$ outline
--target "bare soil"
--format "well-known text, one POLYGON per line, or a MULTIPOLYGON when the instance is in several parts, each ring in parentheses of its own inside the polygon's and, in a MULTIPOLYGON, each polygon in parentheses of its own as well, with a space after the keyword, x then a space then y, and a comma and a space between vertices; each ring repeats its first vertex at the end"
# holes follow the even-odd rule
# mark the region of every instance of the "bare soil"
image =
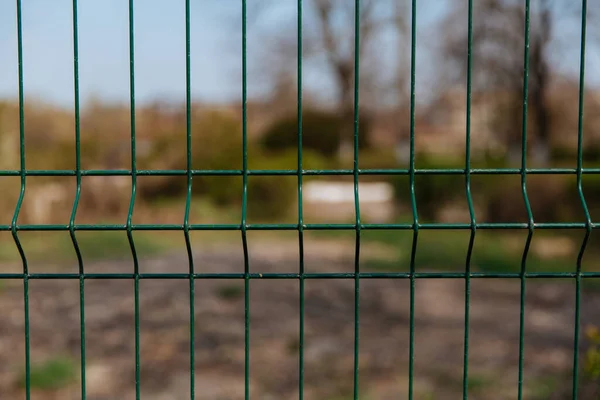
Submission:
MULTIPOLYGON (((142 400, 190 399, 190 286, 188 280, 140 280, 140 384, 142 400)), ((353 279, 312 279, 305 282, 304 327, 304 399, 350 399, 353 392, 355 283, 353 279)), ((365 399, 406 399, 409 385, 410 287, 409 280, 365 279, 360 282, 359 388, 365 399)), ((85 331, 87 400, 135 399, 135 357, 134 282, 127 280, 98 279, 85 281, 85 331)), ((518 387, 520 280, 473 279, 470 294, 469 367, 469 399, 515 399, 518 387)), ((414 399, 461 399, 465 329, 465 282, 461 279, 438 280, 426 279, 415 283, 414 399)), ((250 280, 250 341, 249 380, 252 399, 298 399, 299 374, 299 282, 295 280, 250 280)), ((197 399, 244 399, 244 283, 237 280, 195 280, 195 387, 197 399)), ((574 313, 575 295, 574 284, 530 280, 526 289, 523 389, 527 399, 570 399, 570 373, 573 363, 574 313)), ((78 371, 81 346, 79 280, 30 280, 30 336, 32 364, 57 355, 72 355, 78 371)), ((24 398, 16 383, 22 369, 25 351, 23 286, 19 280, 6 285, 0 294, 0 398, 24 398)), ((293 272, 298 270, 298 243, 271 243, 250 248, 251 272, 293 272)), ((323 241, 306 243, 306 271, 352 271, 353 263, 352 245, 323 241)), ((196 248, 195 269, 204 272, 242 272, 243 256, 239 245, 196 248)), ((139 262, 142 272, 186 272, 189 264, 184 253, 139 262)), ((581 325, 600 322, 600 293, 582 292, 581 325)), ((56 392, 33 390, 32 399, 81 399, 80 386, 77 382, 56 392)), ((133 271, 130 259, 86 264, 86 272, 133 271)), ((580 399, 597 399, 583 377, 580 399)), ((364 257, 378 249, 365 249, 364 257)), ((74 266, 63 266, 70 272, 74 266)))

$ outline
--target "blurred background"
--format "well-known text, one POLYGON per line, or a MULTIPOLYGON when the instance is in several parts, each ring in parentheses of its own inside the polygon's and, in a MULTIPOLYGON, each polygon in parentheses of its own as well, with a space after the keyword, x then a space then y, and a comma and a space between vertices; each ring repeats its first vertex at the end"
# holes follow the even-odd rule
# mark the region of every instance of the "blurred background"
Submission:
MULTIPOLYGON (((414 113, 415 167, 421 169, 465 169, 468 125, 471 168, 520 168, 522 155, 525 16, 524 0, 483 0, 474 2, 473 21, 471 110, 467 121, 468 1, 420 0, 416 12, 414 113)), ((583 108, 579 108, 582 5, 580 1, 531 0, 526 134, 528 168, 577 168, 578 132, 583 133, 583 168, 600 167, 599 4, 588 4, 583 108)), ((354 2, 343 0, 304 0, 302 56, 303 169, 353 169, 355 43, 354 2)), ((362 0, 360 6, 359 169, 408 169, 411 126, 411 1, 362 0)), ((298 168, 298 6, 295 0, 247 0, 247 107, 248 167, 253 170, 298 168)), ((242 22, 241 1, 190 2, 192 169, 242 169, 242 22)), ((144 170, 186 169, 186 55, 184 2, 135 2, 135 128, 137 169, 144 170)), ((79 56, 81 169, 131 169, 131 129, 128 3, 116 0, 79 3, 79 56)), ((24 126, 26 169, 74 170, 75 138, 72 1, 23 1, 24 126)), ((573 280, 529 279, 527 288, 524 392, 532 399, 564 399, 571 393, 576 292, 573 280)), ((354 284, 352 280, 313 280, 306 282, 305 397, 317 399, 352 398, 354 284)), ((473 280, 469 395, 473 398, 514 398, 517 391, 520 281, 516 279, 473 280)), ((415 396, 421 399, 458 398, 462 392, 465 292, 462 279, 417 281, 415 396)), ((196 281, 196 398, 217 399, 244 398, 243 281, 196 281)), ((31 283, 32 384, 36 398, 79 398, 80 360, 79 289, 76 280, 37 281, 31 283)), ((189 398, 189 287, 187 281, 142 281, 141 286, 142 387, 145 399, 189 398)), ((361 390, 368 399, 405 398, 408 386, 409 282, 370 280, 361 285, 361 390)), ((133 283, 103 279, 86 283, 88 392, 93 399, 125 398, 135 392, 133 283)), ((293 281, 252 281, 251 286, 251 391, 261 398, 298 398, 298 285, 293 281)), ((0 170, 20 169, 16 5, 2 1, 0 11, 0 170)), ((24 345, 23 290, 20 280, 0 280, 0 387, 16 399, 23 388, 22 366, 24 345)), ((586 222, 575 174, 528 174, 527 192, 535 222, 586 222)), ((476 222, 528 222, 520 175, 472 175, 471 190, 476 222)), ((361 222, 366 223, 412 223, 408 176, 368 174, 359 176, 361 222)), ((303 223, 354 223, 353 176, 312 175, 303 177, 303 223)), ((241 176, 194 176, 189 222, 193 224, 237 224, 241 221, 242 181, 241 176)), ((187 177, 139 176, 132 220, 134 224, 182 224, 186 205, 187 177)), ((420 222, 470 223, 464 175, 416 175, 417 210, 420 222)), ((131 202, 130 176, 84 176, 76 224, 125 224, 131 202)), ((18 224, 68 224, 75 197, 76 177, 29 176, 18 224)), ((294 176, 250 176, 248 182, 248 223, 298 223, 298 178, 294 176)), ((597 399, 600 382, 599 282, 591 277, 583 282, 580 360, 580 399, 597 399)), ((525 264, 531 272, 575 272, 586 232, 580 228, 535 231, 525 264)), ((471 270, 478 272, 520 272, 527 235, 526 230, 478 230, 472 251, 471 270)), ((421 230, 414 267, 419 271, 464 271, 468 258, 469 230, 421 230)), ((361 237, 360 269, 368 272, 409 271, 412 231, 364 230, 361 237)), ((300 267, 297 231, 252 231, 248 233, 251 272, 297 272, 300 267)), ((305 231, 305 270, 311 272, 354 271, 355 232, 322 231, 305 231)), ((196 272, 243 272, 241 234, 235 231, 195 231, 191 233, 196 272)), ((132 272, 131 249, 125 232, 78 231, 77 238, 87 272, 132 272)), ((188 264, 183 233, 139 231, 133 234, 141 272, 187 272, 188 264)), ((77 258, 68 232, 20 232, 31 272, 77 272, 77 258)), ((0 177, 0 224, 11 224, 21 184, 17 175, 0 177)), ((10 232, 0 232, 0 272, 20 272, 22 263, 10 232)), ((581 183, 592 221, 600 211, 600 177, 586 172, 581 183)), ((584 271, 599 271, 599 236, 593 231, 580 264, 584 271)))

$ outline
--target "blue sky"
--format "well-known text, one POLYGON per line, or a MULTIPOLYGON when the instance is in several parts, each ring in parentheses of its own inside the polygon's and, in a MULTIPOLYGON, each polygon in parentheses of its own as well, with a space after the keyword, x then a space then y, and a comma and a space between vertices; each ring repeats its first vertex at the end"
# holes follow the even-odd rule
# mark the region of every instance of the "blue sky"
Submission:
MULTIPOLYGON (((73 102, 72 0, 23 0, 23 56, 24 84, 26 95, 70 106, 73 102)), ((139 0, 135 2, 135 63, 136 99, 141 102, 158 98, 166 98, 180 101, 185 98, 185 1, 139 0)), ((83 103, 94 95, 109 100, 128 101, 129 90, 128 2, 124 0, 79 0, 79 60, 81 99, 83 103)), ((241 94, 241 41, 239 33, 239 14, 242 3, 238 0, 204 0, 191 2, 192 72, 192 91, 195 97, 215 101, 224 101, 239 98, 241 94)), ((16 1, 2 0, 0 7, 0 97, 14 97, 18 94, 16 1)), ((261 41, 257 31, 250 26, 248 33, 248 56, 250 64, 261 56, 261 41)), ((305 72, 305 79, 309 85, 322 88, 328 85, 326 74, 305 72)), ((297 0, 279 0, 277 4, 280 11, 293 18, 297 0)), ((254 85, 251 64, 249 96, 258 93, 259 85, 254 85)), ((272 13, 265 16, 275 21, 282 14, 272 13)), ((425 19, 437 13, 421 12, 425 19)), ((433 12, 443 9, 436 6, 433 12)), ((252 12, 251 1, 248 10, 252 12)))
MULTIPOLYGON (((23 62, 25 91, 60 103, 72 102, 73 88, 72 0, 30 0, 23 2, 23 62)), ((110 99, 128 99, 129 86, 128 3, 123 0, 81 0, 79 6, 80 82, 82 99, 95 95, 110 99)), ((135 10, 136 95, 142 100, 165 95, 177 98, 185 96, 185 44, 184 1, 136 1, 135 10)), ((194 73, 193 90, 201 95, 220 99, 232 95, 225 65, 234 66, 227 59, 230 55, 219 41, 223 38, 222 7, 223 2, 206 1, 202 4, 194 1, 192 33, 193 39, 192 59, 194 73)), ((17 52, 15 3, 2 0, 0 4, 0 56, 3 61, 0 66, 0 95, 9 96, 17 94, 17 52)))
MULTIPOLYGON (((138 0, 135 4, 136 99, 140 102, 160 97, 181 101, 185 98, 185 37, 184 0, 138 0)), ((26 94, 68 106, 72 105, 73 93, 72 0, 23 0, 24 83, 26 94)), ((129 95, 128 1, 124 0, 79 0, 80 77, 81 97, 84 102, 92 96, 97 96, 110 100, 128 101, 129 95)), ((239 22, 235 17, 239 12, 241 2, 237 0, 192 0, 192 90, 195 97, 215 101, 222 101, 239 98, 241 93, 241 42, 237 33, 239 22)), ((16 11, 15 1, 1 0, 0 8, 0 97, 15 97, 17 93, 17 64, 16 11)), ((420 21, 431 21, 442 13, 444 0, 424 1, 420 9, 420 21)), ((248 54, 250 63, 257 58, 262 43, 251 29, 248 35, 248 54)), ((424 54, 417 62, 424 67, 418 69, 421 81, 428 81, 427 70, 428 59, 424 54)), ((327 85, 323 74, 307 75, 308 84, 327 85)), ((281 4, 285 3, 294 10, 296 0, 279 0, 281 4)), ((569 65, 577 67, 576 51, 569 65)), ((598 77, 589 71, 592 80, 598 77)))

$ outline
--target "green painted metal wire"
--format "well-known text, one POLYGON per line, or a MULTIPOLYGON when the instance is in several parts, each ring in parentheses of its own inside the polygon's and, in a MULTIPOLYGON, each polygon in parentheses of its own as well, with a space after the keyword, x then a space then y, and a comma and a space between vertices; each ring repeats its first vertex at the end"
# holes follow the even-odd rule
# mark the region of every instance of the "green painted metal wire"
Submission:
MULTIPOLYGON (((254 224, 189 224, 189 231, 241 231, 243 226, 246 231, 255 230, 262 231, 266 230, 295 231, 301 228, 305 230, 356 230, 356 224, 333 223, 311 224, 277 224, 258 223, 254 224)), ((128 230, 135 231, 183 231, 183 224, 131 224, 130 226, 122 224, 76 224, 72 227, 75 231, 124 231, 128 230)), ((417 229, 432 230, 470 230, 474 226, 469 223, 420 223, 415 223, 360 224, 360 230, 413 230, 417 229)), ((0 225, 0 231, 67 231, 71 229, 70 225, 54 224, 21 224, 10 225, 0 225)), ((534 229, 549 230, 565 229, 565 230, 593 228, 598 229, 598 223, 576 222, 569 222, 565 223, 533 223, 534 229)), ((474 228, 486 230, 522 230, 531 228, 528 223, 476 223, 474 228)))
POLYGON ((410 142, 409 167, 404 169, 359 169, 359 103, 361 0, 354 0, 354 48, 353 165, 351 169, 304 170, 303 165, 303 0, 297 0, 297 105, 298 127, 296 169, 274 170, 249 170, 248 164, 247 89, 247 0, 241 0, 242 18, 242 170, 194 170, 192 163, 192 125, 190 0, 185 0, 186 128, 186 170, 139 170, 136 163, 135 56, 134 1, 129 0, 130 121, 131 169, 109 170, 83 170, 81 164, 78 0, 72 2, 75 151, 75 168, 71 170, 32 170, 26 168, 25 145, 22 7, 21 0, 16 0, 17 28, 20 166, 18 170, 0 170, 0 177, 20 177, 20 192, 10 225, 0 225, 0 231, 11 232, 22 263, 22 273, 0 273, 0 279, 23 280, 25 355, 25 398, 31 398, 29 280, 79 279, 81 360, 81 398, 86 399, 86 346, 85 281, 89 279, 131 279, 134 285, 135 389, 137 400, 141 396, 140 323, 140 281, 150 279, 181 279, 189 282, 189 372, 190 398, 195 399, 195 280, 200 279, 231 279, 244 281, 244 395, 250 400, 250 281, 260 279, 297 279, 299 286, 299 312, 298 397, 304 399, 305 370, 305 280, 332 279, 350 279, 354 281, 353 399, 359 399, 360 307, 360 279, 385 279, 408 280, 410 287, 409 322, 408 399, 414 399, 415 351, 415 285, 417 279, 463 279, 465 283, 463 375, 462 382, 463 400, 469 397, 469 347, 471 279, 519 279, 520 297, 518 377, 518 398, 523 399, 524 366, 525 304, 527 279, 572 278, 575 286, 572 399, 578 398, 580 335, 581 292, 583 279, 600 278, 600 271, 582 272, 582 262, 592 231, 599 226, 592 221, 583 188, 583 175, 600 175, 600 168, 583 168, 583 123, 587 10, 587 0, 582 0, 577 162, 576 168, 527 168, 527 127, 529 79, 530 0, 525 1, 521 166, 517 168, 471 168, 471 118, 473 54, 473 0, 468 0, 468 40, 467 47, 465 167, 456 169, 418 169, 415 165, 415 141, 417 0, 411 2, 410 142), (232 224, 191 224, 190 217, 193 178, 199 176, 241 176, 243 184, 241 222, 232 224), (138 176, 186 176, 187 187, 184 218, 181 224, 134 224, 132 220, 135 204, 138 176), (306 224, 302 202, 304 176, 352 176, 355 216, 353 224, 306 224), (470 178, 475 175, 519 175, 521 182, 521 191, 528 218, 526 223, 477 223, 470 178), (77 224, 76 219, 81 196, 82 180, 86 176, 131 176, 132 187, 126 224, 77 224), (408 223, 367 224, 360 221, 359 181, 361 176, 390 176, 408 176, 412 221, 408 223), (585 222, 541 223, 535 222, 528 194, 528 175, 576 175, 578 194, 585 217, 585 222), (75 196, 68 224, 18 224, 25 196, 28 176, 74 177, 76 181, 75 196), (419 223, 416 176, 435 175, 464 176, 465 191, 470 217, 468 223, 419 223), (296 223, 248 224, 248 182, 250 176, 291 176, 297 179, 298 208, 296 223), (472 272, 471 260, 478 230, 509 230, 527 230, 519 273, 472 272), (305 268, 305 232, 316 230, 342 230, 355 232, 354 271, 341 273, 306 273, 305 268), (463 272, 420 272, 415 269, 420 230, 462 230, 471 232, 463 272), (250 273, 248 231, 294 231, 298 232, 299 260, 298 273, 250 273), (554 230, 578 229, 584 232, 574 272, 528 272, 527 265, 530 246, 536 230, 554 230), (189 267, 187 273, 140 273, 134 235, 138 231, 181 231, 185 241, 189 267), (205 273, 196 271, 190 234, 195 231, 240 231, 244 258, 244 268, 242 273, 205 273), (126 231, 133 261, 133 271, 125 273, 86 273, 77 235, 81 231, 126 231), (362 272, 360 268, 361 232, 383 230, 412 231, 411 253, 407 272, 362 272), (77 273, 30 273, 19 232, 68 232, 77 258, 77 273))
POLYGON ((195 400, 195 295, 195 272, 193 254, 190 236, 189 221, 192 193, 192 183, 193 177, 191 173, 192 167, 191 107, 191 50, 190 17, 190 0, 185 0, 186 37, 186 145, 187 189, 185 210, 183 227, 189 266, 189 291, 190 313, 190 324, 189 328, 190 340, 190 398, 195 400))
POLYGON ((471 231, 465 265, 466 274, 465 281, 465 312, 464 335, 463 381, 463 400, 468 399, 468 391, 469 373, 468 369, 469 363, 469 337, 470 315, 470 305, 471 283, 470 279, 472 254, 476 235, 476 222, 474 206, 471 191, 471 175, 470 171, 471 159, 471 127, 472 63, 473 59, 472 55, 473 31, 473 0, 469 0, 468 7, 468 44, 467 93, 466 116, 466 130, 465 175, 466 195, 468 204, 471 227, 471 231))
POLYGON ((578 399, 578 388, 580 328, 581 281, 582 275, 582 261, 592 228, 592 223, 589 209, 584 196, 582 184, 583 156, 583 113, 584 97, 585 75, 585 53, 586 39, 587 17, 587 0, 582 0, 582 18, 581 35, 579 99, 578 133, 577 166, 577 186, 578 192, 584 212, 586 221, 586 226, 585 233, 577 259, 576 274, 576 291, 574 331, 574 348, 573 371, 573 385, 572 396, 574 400, 578 399))
MULTIPOLYGON (((472 272, 468 274, 462 272, 362 272, 357 275, 362 279, 464 279, 468 277, 472 279, 520 279, 524 276, 529 279, 545 279, 568 278, 576 279, 579 275, 582 278, 600 278, 600 271, 578 273, 574 272, 528 272, 524 275, 520 273, 472 272)), ((312 280, 325 279, 356 279, 357 274, 353 272, 341 273, 306 273, 302 275, 298 273, 260 273, 196 273, 192 275, 196 279, 232 279, 236 280, 245 279, 253 280, 260 279, 308 279, 312 280)), ((153 279, 189 279, 189 273, 143 273, 137 274, 129 273, 85 273, 83 279, 134 279, 137 275, 140 280, 153 279)), ((80 279, 80 274, 68 273, 0 273, 0 279, 31 279, 35 280, 42 279, 80 279)))
POLYGON ((19 197, 15 209, 10 229, 22 261, 23 271, 24 301, 25 333, 25 380, 26 400, 29 400, 31 396, 30 379, 30 335, 29 312, 29 279, 28 262, 23 248, 19 238, 17 228, 16 228, 19 215, 22 207, 25 194, 26 184, 26 176, 25 171, 26 167, 25 150, 24 109, 24 90, 23 67, 23 45, 22 22, 22 5, 21 0, 16 1, 17 16, 18 65, 19 116, 20 167, 20 171, 17 171, 21 178, 21 184, 19 197))
POLYGON ((74 226, 81 193, 81 184, 82 180, 81 169, 80 122, 80 105, 79 82, 79 51, 78 28, 78 0, 73 0, 72 13, 73 26, 74 90, 75 135, 76 163, 76 192, 69 224, 69 231, 76 255, 78 264, 80 296, 80 312, 81 372, 81 391, 82 399, 86 399, 86 354, 85 325, 85 292, 84 267, 83 260, 76 236, 74 226))
POLYGON ((305 314, 305 282, 304 245, 304 232, 302 191, 303 183, 303 151, 302 97, 303 71, 302 66, 303 44, 303 5, 302 0, 297 0, 297 72, 298 76, 297 83, 297 88, 298 140, 297 144, 298 148, 297 180, 298 178, 298 226, 299 260, 299 338, 298 342, 299 358, 299 400, 304 400, 304 352, 305 338, 304 334, 305 314))
POLYGON ((530 20, 530 0, 526 0, 525 5, 525 32, 524 55, 523 102, 522 137, 521 164, 521 186, 528 219, 528 233, 523 252, 521 264, 520 311, 519 344, 518 387, 518 399, 522 400, 523 390, 523 374, 524 352, 525 318, 526 284, 526 265, 530 247, 534 231, 534 221, 527 190, 527 175, 525 171, 527 163, 527 123, 529 80, 530 20))
MULTIPOLYGON (((472 175, 521 175, 523 170, 519 168, 473 168, 469 170, 463 169, 415 169, 358 169, 358 175, 375 176, 397 175, 401 176, 414 174, 419 175, 464 175, 468 172, 472 175)), ((296 170, 292 169, 274 170, 255 170, 249 169, 245 171, 247 176, 296 176, 300 174, 304 176, 354 176, 355 169, 321 170, 296 170)), ((190 174, 194 176, 244 176, 244 170, 225 170, 136 170, 136 176, 186 176, 190 174)), ((576 168, 527 168, 523 172, 529 175, 573 175, 579 172, 585 175, 595 175, 600 174, 600 168, 584 168, 580 171, 576 168)), ((22 172, 14 170, 0 170, 0 176, 44 176, 77 176, 77 170, 30 170, 26 169, 22 172)), ((81 176, 132 176, 132 170, 118 170, 80 170, 81 176)))
POLYGON ((245 313, 244 317, 245 333, 245 400, 250 399, 250 298, 250 280, 249 253, 248 249, 247 232, 248 225, 247 220, 248 170, 248 161, 247 120, 247 5, 246 0, 242 0, 242 73, 243 77, 242 82, 242 111, 243 117, 242 132, 243 168, 242 172, 243 180, 243 191, 241 225, 241 235, 244 258, 244 295, 245 313))
POLYGON ((409 174, 410 196, 413 219, 413 223, 411 227, 413 231, 413 237, 410 261, 410 321, 409 366, 409 379, 408 396, 409 400, 413 400, 414 386, 414 358, 415 318, 415 262, 416 258, 419 228, 415 189, 415 97, 416 75, 416 50, 417 0, 412 0, 412 7, 411 38, 411 56, 410 111, 410 163, 409 174))
POLYGON ((360 74, 359 59, 360 37, 360 0, 355 0, 355 24, 354 28, 355 32, 354 55, 354 158, 354 191, 356 240, 355 241, 355 273, 354 329, 354 373, 353 377, 354 381, 353 390, 355 400, 359 400, 359 338, 360 316, 360 248, 361 230, 360 213, 359 190, 359 176, 358 172, 359 164, 358 156, 359 150, 359 78, 360 74))
POLYGON ((134 0, 129 0, 129 38, 130 80, 130 107, 131 141, 131 169, 132 187, 129 210, 127 217, 126 228, 127 236, 132 254, 134 270, 134 298, 135 352, 135 382, 136 400, 139 400, 141 395, 140 388, 141 383, 140 362, 140 319, 139 310, 140 306, 139 293, 140 284, 139 279, 139 263, 133 235, 132 222, 137 186, 136 147, 135 91, 135 48, 134 25, 134 0))

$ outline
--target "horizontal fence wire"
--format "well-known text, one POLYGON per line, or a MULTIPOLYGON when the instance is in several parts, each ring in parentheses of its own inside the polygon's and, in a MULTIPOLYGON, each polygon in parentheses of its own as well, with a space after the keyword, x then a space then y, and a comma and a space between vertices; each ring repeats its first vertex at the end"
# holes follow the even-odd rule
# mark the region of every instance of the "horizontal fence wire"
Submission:
MULTIPOLYGON (((190 174, 194 176, 245 176, 295 176, 299 175, 310 176, 352 176, 356 173, 369 176, 376 175, 392 175, 409 176, 414 173, 416 175, 464 175, 468 173, 475 175, 520 175, 524 172, 529 175, 575 175, 579 173, 586 175, 600 175, 600 168, 534 168, 530 169, 506 168, 440 169, 422 169, 414 168, 413 170, 409 169, 362 169, 354 170, 350 169, 296 170, 292 169, 270 170, 238 170, 234 169, 218 170, 135 170, 136 176, 186 176, 190 174)), ((77 176, 77 170, 25 170, 21 171, 9 170, 0 170, 0 176, 58 176, 77 176)), ((115 169, 108 169, 104 170, 79 170, 81 176, 133 176, 133 170, 115 169)))
MULTIPOLYGON (((353 399, 359 399, 360 301, 360 279, 408 280, 410 284, 410 334, 408 368, 408 399, 414 399, 415 317, 416 279, 464 279, 465 286, 464 356, 462 370, 462 398, 467 400, 469 385, 469 344, 471 279, 507 279, 520 280, 519 347, 517 397, 523 399, 524 349, 525 324, 527 317, 525 299, 528 279, 571 279, 575 281, 572 399, 578 399, 579 371, 581 289, 584 279, 600 278, 600 271, 582 271, 582 260, 592 232, 600 226, 591 219, 582 181, 585 175, 600 175, 600 168, 583 168, 583 123, 587 0, 582 0, 578 114, 577 162, 576 168, 528 168, 527 163, 527 128, 529 81, 530 0, 524 0, 523 102, 521 142, 521 166, 517 168, 472 168, 471 151, 471 114, 473 23, 473 0, 468 0, 468 43, 467 48, 465 160, 464 168, 438 169, 419 169, 416 165, 415 140, 416 74, 417 0, 411 1, 410 154, 408 168, 386 169, 361 169, 359 163, 359 51, 354 51, 353 92, 353 169, 303 169, 303 146, 303 0, 297 0, 297 113, 298 121, 297 154, 297 169, 261 170, 248 168, 247 86, 247 0, 241 0, 242 50, 242 169, 194 169, 192 163, 192 123, 190 0, 185 0, 186 130, 186 169, 144 170, 137 169, 136 134, 134 0, 129 0, 129 72, 131 169, 81 169, 81 152, 79 73, 78 0, 72 2, 75 140, 76 164, 74 170, 27 170, 25 146, 22 0, 16 0, 17 28, 20 166, 18 170, 0 170, 0 177, 20 178, 20 191, 11 223, 0 225, 0 232, 11 232, 22 262, 22 273, 0 272, 0 279, 23 280, 25 356, 25 398, 31 398, 31 375, 29 293, 29 281, 61 279, 79 280, 79 305, 81 352, 81 397, 86 399, 86 346, 85 281, 92 279, 124 279, 133 281, 135 334, 135 383, 136 399, 141 399, 140 324, 139 280, 162 279, 189 280, 189 381, 191 398, 195 399, 195 298, 195 279, 227 279, 244 281, 244 395, 249 400, 251 391, 250 366, 250 293, 252 280, 289 279, 299 281, 298 397, 303 400, 305 393, 304 343, 305 327, 305 280, 347 279, 354 281, 353 399), (193 178, 199 176, 238 176, 242 178, 242 210, 240 223, 222 224, 190 224, 193 178), (353 176, 355 223, 305 223, 302 197, 304 176, 353 176), (181 176, 187 179, 184 217, 181 224, 133 224, 138 176, 181 176), (512 175, 520 177, 522 195, 527 213, 527 222, 497 223, 478 222, 471 190, 472 175, 512 175), (131 193, 127 218, 125 224, 76 224, 83 178, 92 176, 127 177, 131 178, 131 193), (577 180, 577 190, 586 219, 582 222, 536 222, 530 205, 527 179, 528 175, 574 175, 577 180), (412 223, 361 223, 359 181, 361 176, 408 176, 412 223), (18 224, 27 185, 27 177, 76 177, 75 196, 68 224, 18 224), (469 215, 469 223, 419 223, 416 177, 423 175, 463 176, 469 215), (297 223, 248 223, 248 181, 250 176, 291 176, 297 178, 297 223), (86 273, 76 233, 84 231, 123 231, 127 236, 133 262, 133 273, 86 273), (472 272, 471 258, 479 230, 527 230, 519 272, 472 272), (527 266, 530 245, 537 230, 580 230, 585 233, 578 253, 575 272, 529 272, 527 266), (242 273, 205 273, 196 271, 190 233, 195 231, 238 231, 240 235, 245 265, 242 273), (248 231, 298 231, 298 273, 250 273, 248 231), (78 273, 31 273, 19 233, 31 231, 47 232, 68 231, 77 257, 78 273), (354 272, 309 273, 305 271, 305 232, 324 230, 355 232, 354 272), (470 232, 463 272, 418 272, 415 263, 419 247, 419 235, 422 230, 461 230, 470 232), (134 235, 138 231, 181 231, 185 238, 188 273, 141 273, 134 235), (411 258, 403 267, 408 272, 363 272, 360 263, 361 234, 375 230, 412 231, 411 258)), ((360 48, 361 0, 354 0, 354 49, 360 48)))
POLYGON ((357 278, 364 279, 437 279, 447 278, 452 279, 462 279, 469 278, 480 279, 484 278, 491 279, 507 278, 512 279, 524 277, 536 279, 575 278, 600 278, 600 271, 596 272, 539 272, 513 273, 491 272, 471 272, 470 274, 458 272, 366 272, 354 273, 350 272, 332 273, 247 273, 161 273, 86 273, 82 274, 76 273, 0 273, 0 279, 76 279, 80 278, 87 279, 133 279, 137 277, 141 279, 187 279, 191 277, 195 279, 305 279, 353 279, 357 278))
POLYGON ((527 223, 477 223, 473 225, 468 223, 419 223, 415 224, 407 223, 369 224, 335 223, 325 223, 305 224, 301 225, 290 223, 221 224, 130 224, 76 224, 72 226, 59 224, 46 224, 0 225, 0 231, 68 231, 72 229, 78 231, 183 231, 187 229, 193 231, 231 231, 252 230, 256 231, 275 230, 281 231, 310 230, 321 230, 354 231, 358 229, 365 230, 412 230, 416 229, 433 230, 469 230, 473 228, 488 230, 527 230, 532 226, 536 229, 546 230, 599 229, 599 224, 590 222, 557 222, 539 223, 535 222, 531 225, 527 223))

